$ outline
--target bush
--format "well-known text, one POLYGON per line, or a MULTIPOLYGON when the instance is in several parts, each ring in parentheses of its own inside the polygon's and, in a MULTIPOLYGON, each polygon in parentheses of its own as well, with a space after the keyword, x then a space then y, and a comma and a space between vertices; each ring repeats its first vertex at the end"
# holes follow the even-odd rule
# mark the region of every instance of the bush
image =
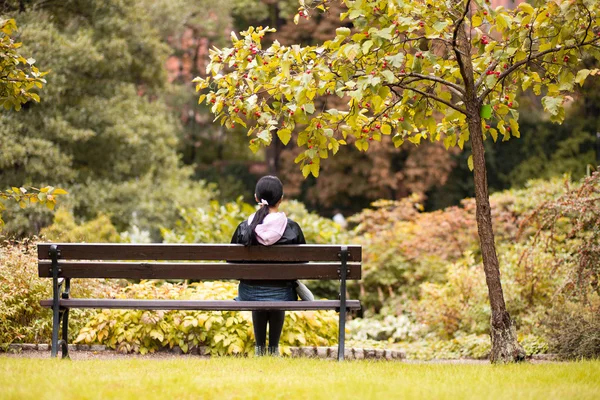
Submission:
POLYGON ((440 337, 446 339, 453 337, 460 332, 479 334, 488 332, 490 313, 487 298, 483 268, 474 259, 473 254, 466 254, 465 258, 448 266, 446 277, 447 281, 443 284, 439 284, 426 282, 421 285, 421 299, 411 306, 417 320, 426 326, 440 337))
POLYGON ((50 241, 67 243, 86 242, 90 243, 99 242, 121 242, 120 236, 116 229, 106 215, 100 215, 94 219, 81 224, 77 224, 73 215, 68 211, 64 209, 60 209, 55 214, 53 224, 41 230, 40 235, 50 241))
MULTIPOLYGON (((52 325, 51 310, 40 307, 39 300, 48 299, 52 297, 52 280, 38 278, 37 261, 37 251, 33 241, 12 243, 5 242, 0 245, 0 343, 4 344, 17 343, 49 343, 51 338, 52 325)), ((72 296, 77 297, 93 297, 100 298, 113 296, 118 288, 117 283, 91 279, 79 280, 75 279, 72 283, 72 296)), ((69 328, 70 340, 73 340, 78 331, 93 312, 89 310, 72 310, 69 317, 69 328)))
POLYGON ((240 196, 235 202, 230 202, 222 205, 216 200, 211 201, 207 206, 195 208, 185 208, 180 210, 179 215, 180 219, 175 224, 174 229, 162 229, 161 232, 165 243, 230 243, 234 232, 237 226, 256 210, 249 204, 243 202, 240 196))
MULTIPOLYGON (((211 201, 208 206, 180 209, 180 218, 173 229, 163 229, 162 234, 165 242, 176 243, 229 243, 237 226, 256 211, 256 206, 246 203, 240 197, 234 202, 221 204, 217 201, 211 201)), ((279 209, 299 224, 308 243, 326 244, 339 243, 346 240, 345 234, 339 225, 328 219, 321 217, 317 214, 309 212, 302 203, 295 201, 283 201, 279 209)))
MULTIPOLYGON (((250 312, 220 311, 216 312, 198 311, 99 310, 93 315, 86 326, 79 333, 76 342, 90 344, 99 343, 122 352, 148 353, 164 348, 172 348, 178 345, 185 353, 199 346, 208 346, 212 355, 219 355, 253 353, 254 343, 250 312)), ((322 311, 318 312, 287 312, 280 343, 285 353, 290 351, 286 346, 328 346, 337 342, 337 314, 333 311, 322 311)), ((137 298, 200 299, 221 300, 233 299, 237 293, 237 284, 229 282, 204 282, 189 284, 160 283, 152 281, 144 281, 126 288, 116 297, 137 298)))
POLYGON ((561 307, 558 307, 553 310, 548 320, 548 326, 549 346, 550 350, 558 354, 561 359, 600 358, 600 299, 596 296, 593 303, 584 308, 579 303, 568 303, 561 307))
POLYGON ((347 233, 337 224, 330 219, 324 218, 313 212, 309 212, 301 202, 293 200, 282 202, 280 210, 286 213, 287 216, 297 222, 303 230, 307 243, 326 244, 336 244, 347 243, 348 237, 347 233))
POLYGON ((458 337, 449 340, 427 339, 406 343, 402 343, 402 347, 407 354, 407 358, 412 359, 428 360, 433 358, 442 359, 472 358, 481 359, 487 358, 491 349, 490 337, 487 335, 479 335, 471 334, 471 335, 456 336, 458 337))
POLYGON ((179 216, 179 210, 194 207, 205 207, 218 195, 213 185, 208 185, 203 182, 190 181, 191 170, 185 169, 178 169, 166 171, 159 170, 133 179, 115 182, 110 180, 88 181, 74 186, 70 192, 72 199, 73 212, 78 218, 93 219, 99 214, 108 215, 119 232, 128 230, 134 225, 144 231, 148 231, 154 241, 159 241, 161 237, 161 228, 173 228, 179 216))
POLYGON ((390 343, 413 340, 420 336, 422 326, 414 323, 406 316, 402 315, 397 317, 392 315, 386 315, 383 319, 367 318, 358 318, 354 319, 347 324, 350 339, 362 341, 372 340, 381 341, 386 341, 390 343))

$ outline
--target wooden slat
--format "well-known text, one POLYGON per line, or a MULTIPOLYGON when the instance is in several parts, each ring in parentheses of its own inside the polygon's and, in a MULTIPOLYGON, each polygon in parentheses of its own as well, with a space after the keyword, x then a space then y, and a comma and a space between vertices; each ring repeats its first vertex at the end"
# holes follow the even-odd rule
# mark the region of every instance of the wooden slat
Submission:
MULTIPOLYGON (((235 301, 183 300, 132 300, 126 299, 122 300, 118 299, 60 299, 60 306, 67 308, 89 308, 112 309, 138 309, 161 310, 196 310, 219 311, 240 311, 276 309, 283 310, 326 310, 339 308, 341 302, 336 300, 302 301, 270 302, 271 301, 235 301)), ((360 309, 360 300, 347 300, 347 309, 360 309)), ((52 300, 43 300, 39 303, 44 307, 52 307, 52 300)))
MULTIPOLYGON (((95 243, 82 244, 78 243, 55 243, 61 251, 60 260, 163 260, 167 261, 184 260, 194 261, 205 260, 254 261, 267 260, 277 262, 335 261, 339 261, 338 255, 341 245, 280 245, 267 247, 263 246, 249 246, 226 244, 117 244, 95 243)), ((349 261, 361 262, 361 247, 357 245, 349 245, 349 261)), ((50 243, 38 244, 38 259, 49 259, 50 243)))
MULTIPOLYGON (((202 280, 235 279, 287 280, 302 279, 339 279, 338 271, 341 265, 340 263, 271 263, 264 264, 254 263, 189 263, 125 262, 61 261, 59 263, 59 277, 72 278, 114 278, 137 279, 195 279, 202 280)), ((52 278, 51 261, 43 260, 38 263, 39 276, 52 278)), ((348 279, 356 280, 361 278, 361 269, 359 263, 348 263, 349 270, 348 279)))

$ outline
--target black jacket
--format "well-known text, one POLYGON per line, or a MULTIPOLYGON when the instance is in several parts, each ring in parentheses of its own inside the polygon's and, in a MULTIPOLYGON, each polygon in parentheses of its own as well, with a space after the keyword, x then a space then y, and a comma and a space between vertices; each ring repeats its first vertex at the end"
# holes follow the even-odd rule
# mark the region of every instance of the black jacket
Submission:
MULTIPOLYGON (((286 228, 282 236, 274 245, 285 244, 307 244, 303 233, 299 225, 293 220, 288 218, 286 228)), ((238 225, 238 226, 232 237, 231 244, 245 244, 245 238, 250 234, 248 221, 246 220, 238 225)), ((295 286, 295 281, 277 280, 241 280, 242 283, 258 286, 295 286)), ((260 245, 255 236, 251 245, 260 245)))
MULTIPOLYGON (((274 245, 283 244, 306 244, 306 242, 302 231, 300 227, 296 222, 289 218, 287 220, 287 225, 282 237, 274 245)), ((239 224, 233 235, 231 242, 233 244, 241 244, 245 243, 245 238, 250 234, 248 222, 247 220, 239 224)), ((255 237, 251 245, 260 245, 255 237)))

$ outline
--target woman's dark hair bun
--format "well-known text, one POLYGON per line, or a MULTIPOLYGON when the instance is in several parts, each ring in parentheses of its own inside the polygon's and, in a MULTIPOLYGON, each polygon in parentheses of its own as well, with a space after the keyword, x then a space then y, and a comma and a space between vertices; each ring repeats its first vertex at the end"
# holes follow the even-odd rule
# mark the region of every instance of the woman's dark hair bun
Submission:
POLYGON ((253 219, 249 227, 249 234, 247 236, 244 244, 247 246, 253 244, 256 240, 255 230, 257 225, 261 224, 269 212, 269 207, 273 207, 283 198, 283 183, 275 176, 268 175, 261 178, 257 183, 255 190, 255 195, 258 202, 261 207, 255 214, 253 219))

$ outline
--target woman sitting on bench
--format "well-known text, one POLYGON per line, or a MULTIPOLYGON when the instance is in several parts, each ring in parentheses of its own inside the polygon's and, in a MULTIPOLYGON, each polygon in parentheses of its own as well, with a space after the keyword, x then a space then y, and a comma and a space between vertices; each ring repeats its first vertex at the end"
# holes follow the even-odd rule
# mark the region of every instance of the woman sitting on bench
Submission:
MULTIPOLYGON (((300 226, 278 209, 283 197, 283 186, 280 180, 274 176, 265 176, 258 181, 255 191, 255 198, 260 206, 259 210, 238 226, 232 238, 231 244, 243 244, 247 246, 258 245, 269 246, 279 244, 305 244, 306 242, 300 226)), ((279 310, 261 310, 252 312, 253 327, 256 341, 255 354, 261 356, 266 354, 279 355, 279 341, 284 323, 285 311, 279 310), (269 325, 269 346, 266 348, 266 337, 267 325, 269 325)), ((296 281, 291 280, 240 280, 237 300, 244 301, 297 301, 296 281)))

